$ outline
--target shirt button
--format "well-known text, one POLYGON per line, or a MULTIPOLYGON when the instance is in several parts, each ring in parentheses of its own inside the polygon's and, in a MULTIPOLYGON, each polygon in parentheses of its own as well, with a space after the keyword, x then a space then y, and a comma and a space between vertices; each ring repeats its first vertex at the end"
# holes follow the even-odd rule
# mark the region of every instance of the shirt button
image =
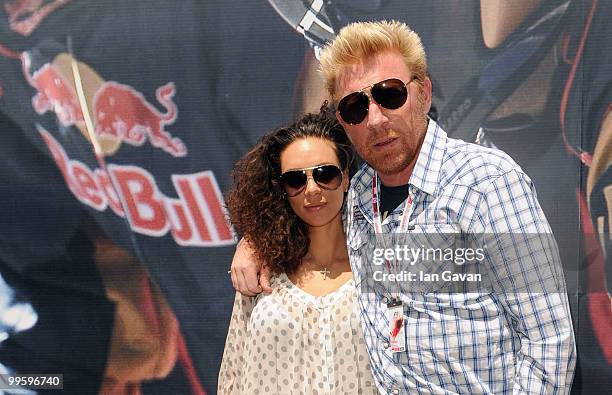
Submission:
POLYGON ((388 298, 386 297, 382 297, 381 301, 383 304, 387 304, 388 302, 388 298))
POLYGON ((393 394, 397 395, 400 394, 400 390, 396 388, 395 387, 392 391, 392 395, 393 394))
POLYGON ((389 343, 388 342, 384 342, 382 345, 384 349, 387 349, 389 347, 389 343))

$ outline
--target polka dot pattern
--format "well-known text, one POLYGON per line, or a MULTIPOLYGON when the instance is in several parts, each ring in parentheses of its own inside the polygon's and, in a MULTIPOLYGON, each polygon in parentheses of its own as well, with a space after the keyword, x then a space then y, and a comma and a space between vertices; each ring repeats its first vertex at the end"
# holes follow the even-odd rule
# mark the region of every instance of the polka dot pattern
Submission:
POLYGON ((234 305, 219 377, 218 391, 219 395, 232 394, 337 394, 377 394, 362 333, 354 283, 352 279, 332 293, 321 297, 312 296, 293 284, 283 273, 272 280, 273 292, 252 298, 237 293, 234 305))

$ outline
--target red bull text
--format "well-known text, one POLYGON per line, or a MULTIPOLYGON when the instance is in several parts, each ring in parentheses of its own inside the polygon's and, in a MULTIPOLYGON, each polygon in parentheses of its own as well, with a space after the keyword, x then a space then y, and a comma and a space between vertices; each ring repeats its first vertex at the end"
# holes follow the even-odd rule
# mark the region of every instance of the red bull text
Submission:
POLYGON ((153 176, 146 170, 137 166, 107 165, 108 172, 98 168, 92 169, 82 162, 69 158, 60 143, 47 131, 41 126, 37 125, 38 130, 50 151, 70 190, 81 202, 101 212, 109 208, 118 216, 127 218, 133 232, 155 237, 163 237, 169 232, 176 243, 182 246, 217 246, 235 244, 235 235, 227 219, 227 214, 223 206, 223 198, 212 170, 191 174, 171 176, 178 198, 167 197, 159 190, 153 176))

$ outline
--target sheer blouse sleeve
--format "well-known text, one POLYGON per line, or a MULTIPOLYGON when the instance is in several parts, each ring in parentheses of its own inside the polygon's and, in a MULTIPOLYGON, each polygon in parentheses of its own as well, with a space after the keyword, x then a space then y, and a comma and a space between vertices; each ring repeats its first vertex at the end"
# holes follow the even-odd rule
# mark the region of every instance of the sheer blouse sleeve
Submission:
POLYGON ((227 337, 219 375, 218 386, 218 394, 223 395, 240 394, 241 390, 242 374, 244 373, 245 353, 245 343, 247 340, 247 327, 253 308, 255 298, 245 296, 237 292, 235 297, 232 314, 227 337))

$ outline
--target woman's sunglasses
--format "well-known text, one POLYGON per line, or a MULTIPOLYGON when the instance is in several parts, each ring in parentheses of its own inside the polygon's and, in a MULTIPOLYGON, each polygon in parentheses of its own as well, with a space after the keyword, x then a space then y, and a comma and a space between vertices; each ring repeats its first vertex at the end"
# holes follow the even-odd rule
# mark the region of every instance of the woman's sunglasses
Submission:
POLYGON ((281 185, 283 186, 288 196, 293 197, 301 193, 306 188, 309 173, 317 185, 323 189, 330 190, 335 190, 342 184, 342 172, 338 166, 330 164, 325 164, 306 168, 290 170, 282 174, 280 178, 281 185))
POLYGON ((400 79, 392 78, 374 84, 359 91, 351 93, 340 100, 337 107, 340 115, 345 122, 352 125, 360 124, 368 114, 370 100, 373 100, 384 108, 389 109, 397 109, 404 105, 408 96, 408 91, 407 87, 414 78, 404 84, 400 79), (369 93, 366 91, 369 87, 369 93))

